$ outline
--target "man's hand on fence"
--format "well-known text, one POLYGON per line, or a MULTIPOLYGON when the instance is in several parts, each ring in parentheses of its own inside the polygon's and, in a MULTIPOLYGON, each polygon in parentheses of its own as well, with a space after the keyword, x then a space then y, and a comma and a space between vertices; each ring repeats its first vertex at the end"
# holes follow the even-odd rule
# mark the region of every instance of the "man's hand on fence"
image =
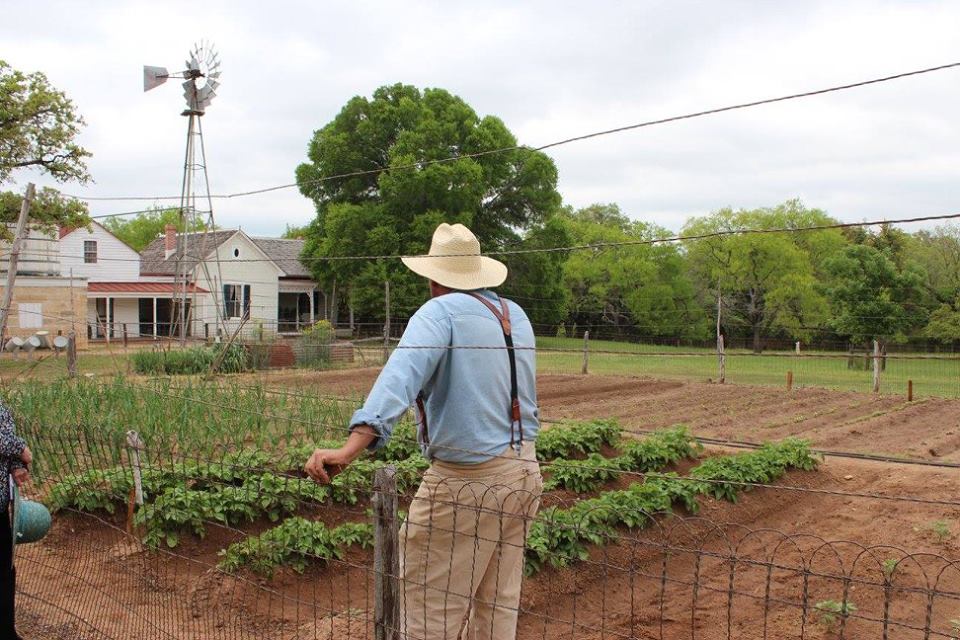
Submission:
POLYGON ((316 449, 307 462, 304 468, 307 474, 317 482, 327 484, 349 464, 361 454, 376 438, 376 432, 367 425, 359 425, 351 431, 345 444, 340 449, 316 449))
POLYGON ((28 447, 24 447, 20 456, 23 463, 28 466, 32 463, 33 459, 32 453, 28 447))
POLYGON ((342 471, 342 469, 351 461, 344 454, 343 449, 316 449, 308 460, 304 468, 307 474, 315 481, 325 484, 329 484, 333 478, 342 471))
POLYGON ((29 480, 30 476, 29 471, 25 468, 17 468, 12 471, 12 475, 17 487, 23 487, 25 483, 29 480))

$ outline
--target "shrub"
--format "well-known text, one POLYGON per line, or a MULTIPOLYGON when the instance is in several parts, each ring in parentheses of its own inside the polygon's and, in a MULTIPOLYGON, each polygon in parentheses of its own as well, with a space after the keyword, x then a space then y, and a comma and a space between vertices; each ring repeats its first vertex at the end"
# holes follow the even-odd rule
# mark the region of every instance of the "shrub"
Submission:
POLYGON ((297 362, 300 366, 317 368, 328 366, 331 360, 331 347, 335 334, 332 324, 326 320, 321 320, 301 332, 300 349, 302 353, 298 354, 297 362))
POLYGON ((134 369, 138 374, 169 375, 187 375, 208 372, 222 352, 226 350, 219 368, 220 372, 229 373, 241 372, 248 369, 248 360, 246 350, 240 344, 205 346, 182 349, 158 350, 145 350, 134 353, 132 358, 134 369))

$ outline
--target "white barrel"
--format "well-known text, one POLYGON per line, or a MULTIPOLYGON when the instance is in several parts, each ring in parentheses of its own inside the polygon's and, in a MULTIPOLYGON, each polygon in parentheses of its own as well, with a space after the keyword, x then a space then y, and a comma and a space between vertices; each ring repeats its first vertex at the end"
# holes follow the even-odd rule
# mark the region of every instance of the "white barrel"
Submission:
POLYGON ((59 335, 53 338, 53 344, 54 348, 59 350, 64 349, 68 346, 69 342, 68 338, 61 335, 59 335))

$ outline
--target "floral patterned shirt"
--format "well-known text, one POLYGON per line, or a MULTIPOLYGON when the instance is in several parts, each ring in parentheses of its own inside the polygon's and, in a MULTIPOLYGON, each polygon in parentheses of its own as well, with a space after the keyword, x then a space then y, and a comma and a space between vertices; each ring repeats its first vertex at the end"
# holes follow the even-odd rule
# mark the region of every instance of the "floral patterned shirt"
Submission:
POLYGON ((9 477, 14 470, 25 466, 20 457, 26 445, 25 441, 16 435, 14 418, 10 410, 0 401, 0 511, 6 511, 10 498, 9 477))

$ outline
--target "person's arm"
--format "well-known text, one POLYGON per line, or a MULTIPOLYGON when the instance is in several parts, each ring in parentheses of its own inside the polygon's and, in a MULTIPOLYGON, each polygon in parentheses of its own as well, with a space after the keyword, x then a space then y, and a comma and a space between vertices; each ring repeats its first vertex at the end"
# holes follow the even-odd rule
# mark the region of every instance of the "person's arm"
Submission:
POLYGON ((361 425, 352 431, 346 443, 340 449, 316 449, 311 456, 305 466, 306 473, 315 481, 328 484, 333 477, 365 451, 376 438, 376 434, 369 426, 361 425))
POLYGON ((32 455, 24 440, 16 435, 15 430, 15 424, 12 414, 7 407, 0 405, 0 455, 13 460, 19 460, 28 466, 32 460, 32 455))
POLYGON ((363 407, 354 413, 349 425, 350 435, 344 446, 338 449, 317 449, 304 467, 309 476, 319 482, 327 482, 344 466, 356 459, 364 450, 381 448, 391 437, 395 424, 411 405, 427 380, 433 375, 451 340, 451 328, 448 319, 437 320, 424 313, 422 308, 411 319, 398 346, 381 372, 363 407))

